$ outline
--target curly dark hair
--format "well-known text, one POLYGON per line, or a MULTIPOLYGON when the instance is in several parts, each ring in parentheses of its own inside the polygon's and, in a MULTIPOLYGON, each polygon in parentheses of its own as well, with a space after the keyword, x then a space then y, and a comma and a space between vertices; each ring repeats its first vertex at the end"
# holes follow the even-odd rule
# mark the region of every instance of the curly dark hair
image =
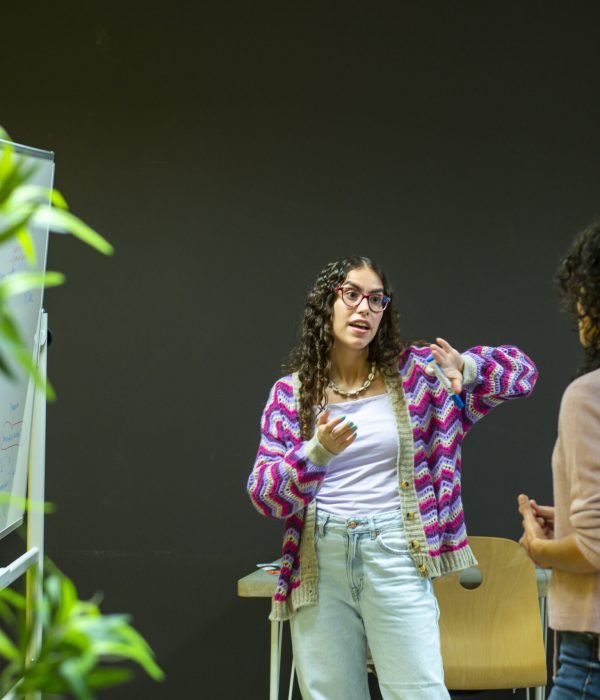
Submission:
POLYGON ((336 295, 334 290, 344 282, 349 271, 367 266, 380 277, 385 294, 392 299, 384 312, 376 335, 369 345, 368 358, 370 362, 375 361, 382 372, 395 372, 398 356, 407 345, 400 340, 399 316, 393 307, 393 295, 385 274, 370 258, 362 256, 349 256, 327 264, 319 274, 312 289, 308 294, 299 342, 290 355, 287 370, 298 373, 300 384, 300 424, 303 437, 307 440, 312 436, 315 404, 323 409, 326 404, 326 391, 329 379, 330 353, 333 344, 332 325, 332 313, 336 295))
POLYGON ((577 371, 576 377, 600 367, 600 221, 598 221, 577 234, 565 256, 561 259, 555 279, 561 294, 561 308, 571 315, 576 325, 581 321, 586 322, 586 345, 584 349, 584 359, 577 371))

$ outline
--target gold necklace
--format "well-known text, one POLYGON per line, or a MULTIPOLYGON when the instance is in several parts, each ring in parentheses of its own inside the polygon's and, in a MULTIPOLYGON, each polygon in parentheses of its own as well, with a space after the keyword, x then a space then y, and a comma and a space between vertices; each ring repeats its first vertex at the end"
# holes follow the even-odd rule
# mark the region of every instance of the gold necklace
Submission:
POLYGON ((375 379, 376 367, 375 360, 371 366, 370 372, 362 386, 357 389, 347 391, 338 387, 330 378, 328 386, 332 391, 341 396, 349 398, 355 398, 369 387, 375 379))

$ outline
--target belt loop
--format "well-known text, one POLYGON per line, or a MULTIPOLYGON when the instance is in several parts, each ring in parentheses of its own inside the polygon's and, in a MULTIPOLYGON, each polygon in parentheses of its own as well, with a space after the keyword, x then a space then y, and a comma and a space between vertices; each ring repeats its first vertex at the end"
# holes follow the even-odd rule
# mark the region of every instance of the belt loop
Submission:
POLYGON ((369 515, 368 518, 370 534, 370 538, 371 540, 376 539, 377 535, 377 531, 376 526, 375 519, 373 515, 369 515))
POLYGON ((327 525, 330 518, 330 513, 323 513, 318 519, 318 528, 319 536, 323 537, 326 535, 327 525))

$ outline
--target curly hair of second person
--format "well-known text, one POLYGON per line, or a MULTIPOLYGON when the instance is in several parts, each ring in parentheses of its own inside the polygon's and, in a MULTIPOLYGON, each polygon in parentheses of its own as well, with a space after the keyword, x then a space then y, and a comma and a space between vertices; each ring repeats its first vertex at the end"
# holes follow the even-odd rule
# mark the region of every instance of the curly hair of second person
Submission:
POLYGON ((600 367, 600 220, 578 233, 566 254, 560 262, 558 271, 555 278, 561 293, 561 305, 564 310, 571 314, 576 322, 582 320, 586 321, 586 345, 584 349, 584 359, 577 371, 577 377, 600 367))
POLYGON ((395 371, 399 354, 407 345, 400 340, 399 316, 393 307, 393 295, 384 273, 370 258, 359 256, 350 256, 331 262, 323 268, 307 298, 300 339, 291 353, 287 369, 298 374, 300 385, 299 409, 301 431, 304 439, 311 439, 314 425, 314 405, 323 409, 327 403, 326 392, 329 381, 330 353, 333 344, 332 323, 333 304, 336 298, 335 289, 344 282, 349 271, 367 266, 376 273, 383 283, 384 293, 392 299, 384 312, 377 334, 369 346, 368 360, 376 363, 382 371, 395 371))

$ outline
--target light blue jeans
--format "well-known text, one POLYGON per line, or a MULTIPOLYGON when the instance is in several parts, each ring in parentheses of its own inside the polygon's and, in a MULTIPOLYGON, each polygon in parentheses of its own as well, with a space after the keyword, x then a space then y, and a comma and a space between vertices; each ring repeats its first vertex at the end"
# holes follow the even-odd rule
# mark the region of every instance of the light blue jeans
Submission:
POLYGON ((409 554, 400 511, 344 519, 318 510, 316 544, 319 572, 317 605, 302 606, 291 620, 292 642, 299 683, 304 700, 367 700, 369 696, 366 662, 368 647, 374 662, 382 695, 385 700, 449 700, 449 695, 444 685, 438 625, 438 609, 430 581, 419 576, 409 554))
POLYGON ((598 636, 585 633, 567 632, 560 632, 559 668, 548 700, 588 700, 600 698, 600 662, 598 658, 598 636))

